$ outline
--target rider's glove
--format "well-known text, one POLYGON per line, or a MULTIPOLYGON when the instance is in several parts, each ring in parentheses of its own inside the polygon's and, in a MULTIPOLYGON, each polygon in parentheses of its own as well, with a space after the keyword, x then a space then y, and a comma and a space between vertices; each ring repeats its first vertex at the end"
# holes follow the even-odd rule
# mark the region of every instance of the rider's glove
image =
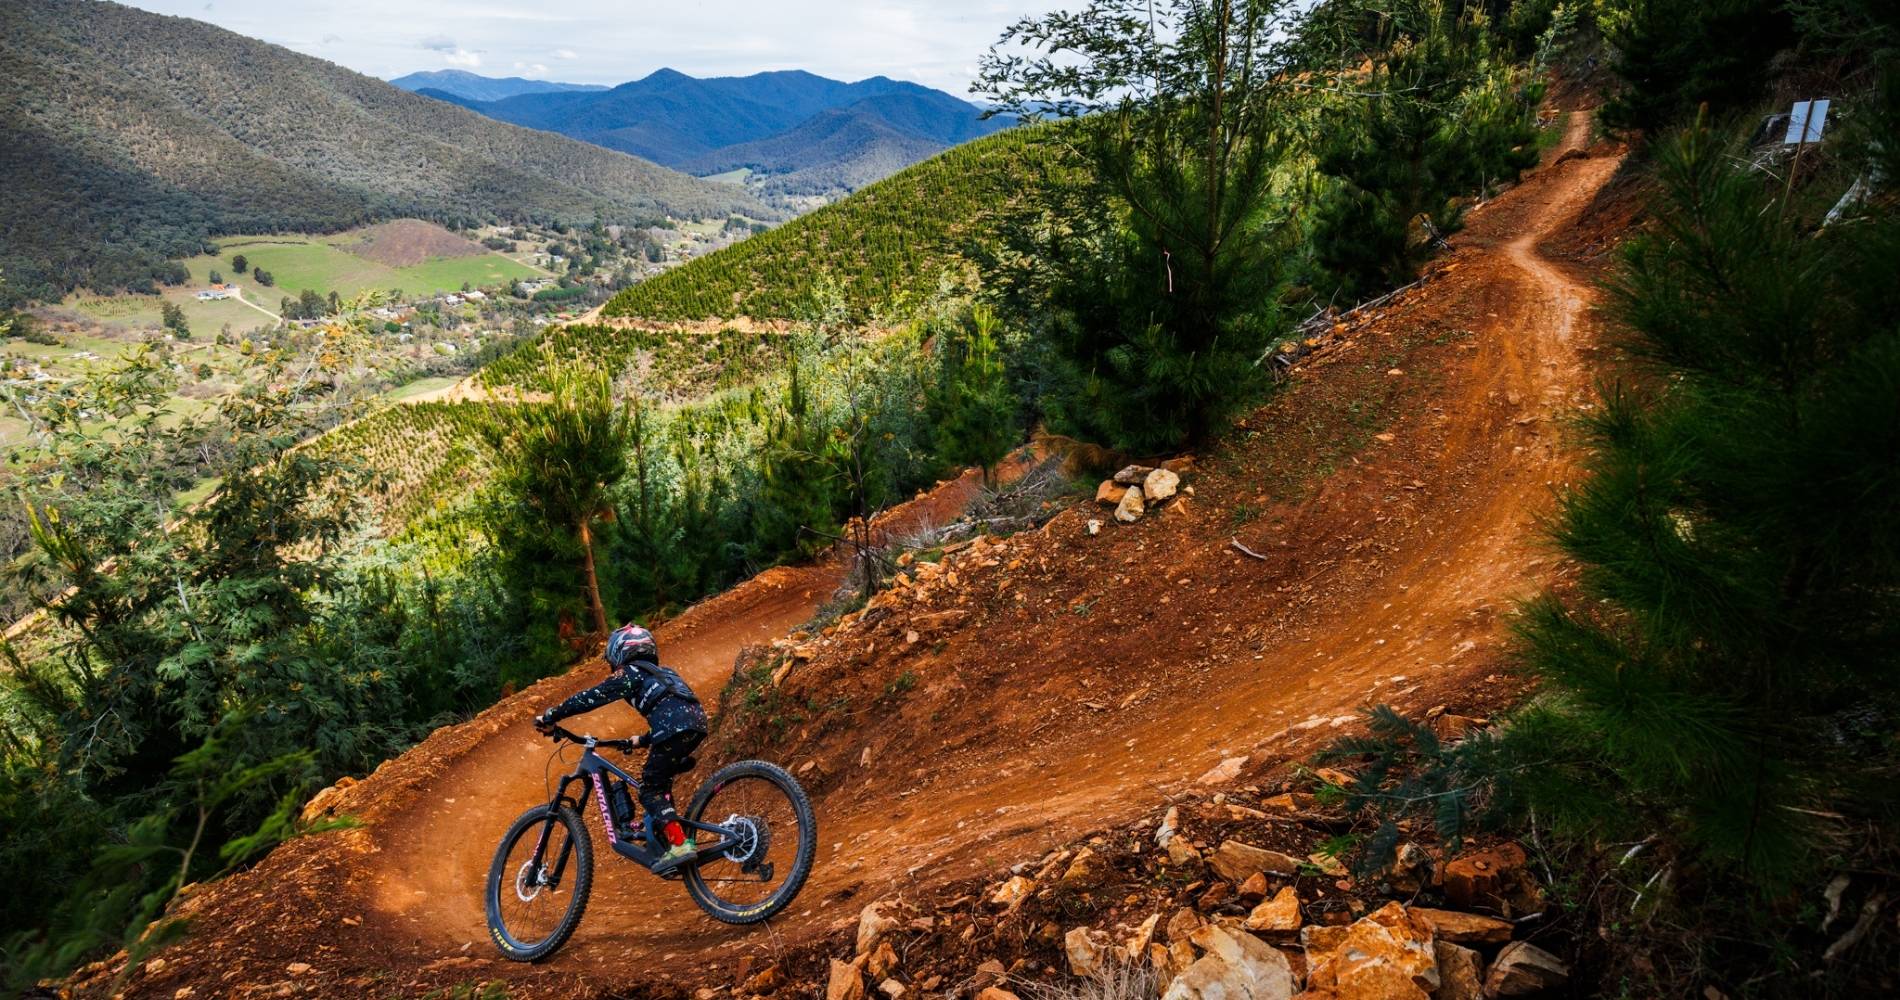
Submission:
POLYGON ((544 734, 551 733, 555 725, 555 721, 549 718, 545 712, 533 718, 533 725, 536 730, 544 734))
POLYGON ((631 738, 631 744, 636 749, 647 746, 650 742, 650 734, 641 734, 631 738))

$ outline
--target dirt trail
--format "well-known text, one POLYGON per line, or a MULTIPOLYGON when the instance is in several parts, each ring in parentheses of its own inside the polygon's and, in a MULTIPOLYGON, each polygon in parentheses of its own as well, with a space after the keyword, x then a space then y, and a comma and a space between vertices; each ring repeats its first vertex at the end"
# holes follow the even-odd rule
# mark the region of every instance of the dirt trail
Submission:
MULTIPOLYGON (((1533 521, 1573 469, 1561 428, 1590 398, 1590 285, 1539 252, 1539 243, 1572 221, 1616 169, 1615 156, 1566 156, 1476 212, 1435 279, 1386 309, 1386 323, 1461 322, 1471 334, 1455 364, 1440 374, 1428 406, 1399 414, 1378 442, 1285 513, 1275 531, 1329 557, 1276 591, 1260 584, 1260 566, 1227 549, 1231 524, 1214 509, 1217 481, 1143 525, 1071 545, 1097 580, 1121 571, 1128 586, 1180 583, 1176 606, 1159 609, 1143 594, 1141 628, 1179 634, 1179 670, 1147 695, 1104 715, 1079 710, 1057 664, 1092 653, 1043 633, 973 624, 950 655, 1006 662, 1008 682, 974 696, 978 707, 921 736, 910 723, 866 724, 866 748, 941 737, 942 747, 861 771, 836 767, 818 800, 821 845, 813 880, 790 912, 766 929, 725 929, 692 911, 680 888, 610 858, 600 864, 592 904, 572 943, 544 967, 524 968, 496 960, 486 942, 479 892, 496 838, 517 813, 543 799, 550 747, 527 726, 530 712, 597 678, 591 666, 519 694, 467 724, 442 732, 353 789, 344 805, 367 821, 364 829, 294 843, 222 890, 224 898, 322 879, 310 897, 356 923, 324 936, 331 965, 386 968, 416 984, 508 978, 521 996, 636 989, 665 969, 677 981, 730 973, 738 956, 794 946, 851 919, 865 899, 994 869, 1061 839, 1151 807, 1160 788, 1179 785, 1230 754, 1289 752, 1338 733, 1337 725, 1370 700, 1428 699, 1475 684, 1496 662, 1502 612, 1552 579, 1559 564, 1538 542, 1533 521), (1214 615, 1251 619, 1257 640, 1228 639, 1214 615)), ((659 628, 663 650, 709 698, 725 682, 740 646, 770 640, 806 619, 839 579, 835 565, 776 570, 659 628)), ((298 955, 297 942, 260 943, 269 928, 293 926, 281 914, 229 939, 274 956, 298 955)), ((586 720, 595 733, 637 731, 633 715, 617 705, 586 720)), ((938 492, 918 515, 941 519, 972 486, 967 481, 938 492)), ((1589 115, 1573 113, 1563 149, 1582 150, 1588 139, 1589 115)), ((1084 511, 1059 517, 1043 534, 1078 531, 1084 511)), ((856 759, 859 745, 800 751, 856 759)), ((165 996, 187 979, 165 976, 149 984, 165 996)), ((204 907, 229 919, 240 907, 204 907)), ((1106 583, 1110 599, 1134 600, 1106 583)))

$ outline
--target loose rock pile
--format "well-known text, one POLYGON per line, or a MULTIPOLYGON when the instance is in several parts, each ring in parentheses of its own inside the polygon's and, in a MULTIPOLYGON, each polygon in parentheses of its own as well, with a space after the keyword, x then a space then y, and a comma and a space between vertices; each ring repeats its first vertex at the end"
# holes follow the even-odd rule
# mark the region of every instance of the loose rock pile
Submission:
MULTIPOLYGON (((1133 523, 1141 520, 1149 510, 1167 502, 1182 492, 1181 475, 1192 468, 1192 459, 1176 459, 1157 467, 1128 465, 1099 485, 1096 494, 1096 503, 1113 507, 1113 518, 1120 523, 1133 523)), ((1189 486, 1186 491, 1190 496, 1193 490, 1189 486)))
POLYGON ((1356 879, 1317 846, 1351 824, 1300 784, 1340 784, 1351 776, 1326 771, 1273 789, 1243 787, 1179 800, 1158 817, 1112 830, 954 891, 955 898, 932 902, 884 899, 868 905, 822 960, 821 982, 798 982, 796 959, 771 967, 725 990, 705 991, 701 999, 809 996, 821 989, 827 1000, 1019 1000, 1080 979, 1139 984, 1115 996, 1157 995, 1166 1000, 1472 1000, 1535 996, 1566 984, 1569 969, 1557 956, 1524 938, 1543 926, 1541 889, 1525 867, 1525 851, 1513 843, 1490 844, 1447 857, 1434 845, 1407 842, 1389 867, 1375 877, 1356 879))

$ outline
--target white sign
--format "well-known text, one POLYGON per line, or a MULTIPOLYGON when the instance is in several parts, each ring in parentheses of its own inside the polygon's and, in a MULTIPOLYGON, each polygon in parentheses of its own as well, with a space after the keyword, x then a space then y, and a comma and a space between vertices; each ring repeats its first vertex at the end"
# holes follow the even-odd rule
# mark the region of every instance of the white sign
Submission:
POLYGON ((1819 99, 1811 101, 1799 101, 1793 105, 1784 144, 1813 143, 1821 140, 1830 104, 1830 99, 1819 99))

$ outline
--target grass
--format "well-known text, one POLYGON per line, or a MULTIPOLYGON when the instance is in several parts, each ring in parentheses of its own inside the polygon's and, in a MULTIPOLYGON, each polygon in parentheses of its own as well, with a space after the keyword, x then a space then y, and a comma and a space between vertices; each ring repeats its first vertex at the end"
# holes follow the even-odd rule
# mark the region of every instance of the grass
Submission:
POLYGON ((703 177, 703 180, 718 183, 726 183, 741 185, 747 181, 753 172, 750 168, 742 167, 728 171, 703 177))
POLYGON ((247 297, 274 310, 278 299, 308 289, 347 296, 370 290, 400 289, 412 296, 460 290, 465 283, 473 287, 496 287, 516 279, 532 279, 544 273, 509 257, 487 252, 475 256, 432 259, 416 265, 395 268, 348 252, 340 247, 361 238, 355 231, 323 236, 236 236, 218 240, 222 251, 218 256, 202 255, 184 261, 192 276, 194 286, 208 281, 209 272, 215 269, 243 288, 247 297), (274 287, 264 288, 254 281, 254 268, 262 265, 274 278, 274 287), (239 276, 231 266, 232 256, 242 253, 253 269, 239 276))
POLYGON ((409 399, 457 384, 460 379, 452 377, 430 377, 415 380, 383 394, 382 398, 392 401, 399 401, 409 399))

